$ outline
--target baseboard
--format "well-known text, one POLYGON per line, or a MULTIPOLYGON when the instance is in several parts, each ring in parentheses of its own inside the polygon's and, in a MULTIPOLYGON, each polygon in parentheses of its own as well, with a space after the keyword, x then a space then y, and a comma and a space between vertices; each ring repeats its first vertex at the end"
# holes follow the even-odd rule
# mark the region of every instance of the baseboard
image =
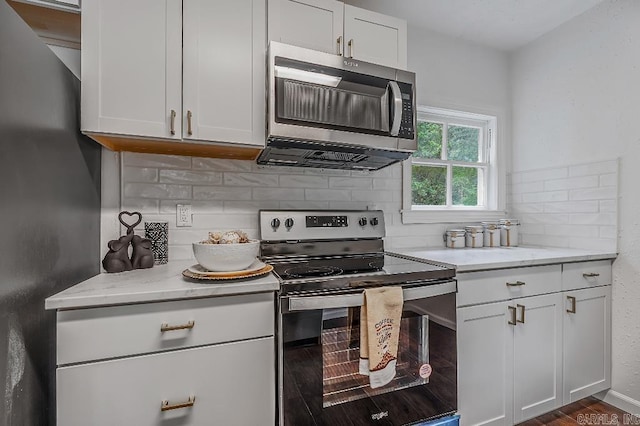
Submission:
POLYGON ((640 415, 640 401, 636 400, 621 393, 611 390, 607 390, 594 395, 597 398, 622 410, 632 414, 638 416, 640 415))

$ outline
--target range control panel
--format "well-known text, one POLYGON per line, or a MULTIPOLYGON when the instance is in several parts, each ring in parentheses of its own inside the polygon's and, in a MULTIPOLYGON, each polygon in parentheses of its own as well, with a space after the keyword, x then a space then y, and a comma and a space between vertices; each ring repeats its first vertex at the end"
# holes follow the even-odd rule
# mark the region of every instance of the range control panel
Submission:
POLYGON ((289 240, 324 239, 375 238, 385 237, 384 214, 381 210, 343 211, 269 210, 262 210, 259 214, 261 239, 269 241, 289 240))

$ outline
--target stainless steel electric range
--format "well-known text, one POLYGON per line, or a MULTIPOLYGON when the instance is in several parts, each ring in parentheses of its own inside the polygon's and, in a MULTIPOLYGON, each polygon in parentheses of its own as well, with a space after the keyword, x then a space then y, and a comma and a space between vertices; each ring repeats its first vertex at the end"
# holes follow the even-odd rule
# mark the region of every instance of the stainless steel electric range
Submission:
POLYGON ((260 212, 261 258, 272 265, 281 283, 278 308, 279 425, 397 425, 416 424, 455 413, 457 394, 455 293, 456 289, 455 270, 444 265, 385 252, 383 238, 385 234, 384 213, 380 211, 305 211, 266 210, 260 212), (372 390, 367 377, 359 374, 359 320, 363 297, 363 289, 377 286, 402 286, 404 300, 395 377, 389 384, 372 390))

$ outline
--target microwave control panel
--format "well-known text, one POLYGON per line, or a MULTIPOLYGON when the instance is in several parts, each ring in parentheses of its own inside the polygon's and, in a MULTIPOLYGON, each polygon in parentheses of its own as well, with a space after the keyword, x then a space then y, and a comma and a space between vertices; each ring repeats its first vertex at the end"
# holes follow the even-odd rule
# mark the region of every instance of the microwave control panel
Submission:
POLYGON ((398 137, 406 139, 414 139, 415 135, 414 116, 414 112, 411 85, 399 82, 398 82, 402 95, 402 115, 400 128, 399 130, 398 137))

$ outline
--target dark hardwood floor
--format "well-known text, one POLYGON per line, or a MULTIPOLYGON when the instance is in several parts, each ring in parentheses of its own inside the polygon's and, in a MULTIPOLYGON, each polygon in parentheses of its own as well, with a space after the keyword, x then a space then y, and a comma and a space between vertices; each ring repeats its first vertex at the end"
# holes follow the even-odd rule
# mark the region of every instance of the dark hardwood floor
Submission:
POLYGON ((640 418, 631 415, 615 407, 593 397, 589 397, 563 407, 557 410, 519 424, 519 426, 530 426, 551 425, 555 426, 572 425, 584 425, 588 426, 599 425, 640 425, 640 418))

